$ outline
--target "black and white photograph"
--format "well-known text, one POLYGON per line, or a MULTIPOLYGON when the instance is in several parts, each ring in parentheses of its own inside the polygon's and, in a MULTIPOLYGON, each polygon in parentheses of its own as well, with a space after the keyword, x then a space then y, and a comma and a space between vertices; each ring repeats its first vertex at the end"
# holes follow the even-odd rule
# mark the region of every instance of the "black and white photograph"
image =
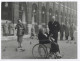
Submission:
POLYGON ((48 1, 42 2, 44 1, 37 2, 39 1, 33 2, 35 1, 30 2, 26 1, 21 2, 17 1, 19 2, 14 1, 10 2, 5 1, 4 3, 2 0, 1 5, 1 59, 77 59, 78 57, 78 51, 77 32, 77 1, 54 1, 50 2, 48 1))

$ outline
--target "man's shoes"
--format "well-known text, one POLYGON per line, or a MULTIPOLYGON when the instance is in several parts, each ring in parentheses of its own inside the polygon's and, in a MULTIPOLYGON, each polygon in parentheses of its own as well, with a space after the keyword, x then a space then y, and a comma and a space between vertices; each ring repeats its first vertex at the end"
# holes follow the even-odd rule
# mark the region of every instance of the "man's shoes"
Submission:
POLYGON ((49 56, 49 59, 54 59, 54 55, 53 54, 49 56))
POLYGON ((62 58, 62 57, 58 51, 56 54, 58 59, 62 58))
POLYGON ((49 59, 52 59, 52 56, 50 56, 49 59))

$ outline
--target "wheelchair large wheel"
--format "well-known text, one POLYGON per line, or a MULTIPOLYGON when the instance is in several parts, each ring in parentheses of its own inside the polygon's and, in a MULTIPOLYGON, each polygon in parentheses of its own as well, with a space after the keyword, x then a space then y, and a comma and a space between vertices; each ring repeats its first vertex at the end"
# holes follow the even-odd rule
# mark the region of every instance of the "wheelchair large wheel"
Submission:
POLYGON ((44 45, 40 44, 37 44, 33 46, 32 50, 32 54, 34 58, 38 58, 42 59, 46 58, 47 54, 46 51, 47 53, 46 47, 44 45))

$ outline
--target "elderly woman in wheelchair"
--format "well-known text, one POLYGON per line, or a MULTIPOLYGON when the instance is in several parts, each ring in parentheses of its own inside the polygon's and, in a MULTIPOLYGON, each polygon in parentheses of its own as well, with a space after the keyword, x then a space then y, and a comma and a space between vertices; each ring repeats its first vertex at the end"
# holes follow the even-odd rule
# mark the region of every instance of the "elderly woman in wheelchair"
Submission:
MULTIPOLYGON (((44 32, 44 30, 42 29, 39 30, 38 39, 39 39, 39 44, 37 44, 33 47, 34 50, 35 46, 37 46, 38 45, 38 52, 39 52, 40 57, 42 57, 42 58, 55 58, 56 60, 57 58, 61 58, 61 55, 60 55, 60 49, 59 49, 59 45, 53 41, 55 41, 54 38, 51 37, 52 35, 49 36, 47 32, 44 32), (47 47, 46 45, 50 44, 51 45, 51 47, 49 47, 49 49, 47 47), (44 51, 44 53, 42 53, 41 48, 43 48, 44 51), (48 51, 50 49, 50 51, 48 51), (41 53, 42 53, 42 54, 41 53)), ((32 54, 34 51, 32 51, 32 54)), ((34 54, 33 55, 34 55, 34 54)))

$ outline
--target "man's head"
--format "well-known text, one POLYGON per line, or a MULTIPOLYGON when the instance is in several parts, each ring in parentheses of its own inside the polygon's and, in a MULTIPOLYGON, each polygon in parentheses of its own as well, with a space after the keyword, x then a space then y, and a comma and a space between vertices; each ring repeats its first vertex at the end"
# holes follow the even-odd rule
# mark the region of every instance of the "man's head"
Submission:
POLYGON ((55 16, 52 16, 52 18, 55 22, 55 16))
POLYGON ((40 28, 39 30, 39 34, 40 33, 44 34, 44 28, 40 28))

